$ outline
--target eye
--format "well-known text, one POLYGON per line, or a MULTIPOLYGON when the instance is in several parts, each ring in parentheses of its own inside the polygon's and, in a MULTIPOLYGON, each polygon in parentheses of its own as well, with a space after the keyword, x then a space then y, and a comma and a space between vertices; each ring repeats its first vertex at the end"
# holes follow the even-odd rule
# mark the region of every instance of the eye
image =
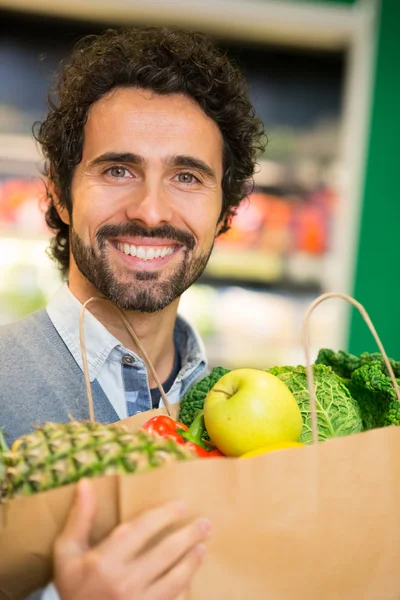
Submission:
POLYGON ((128 175, 130 175, 128 170, 125 167, 121 166, 113 166, 106 170, 105 173, 110 174, 113 178, 120 179, 124 178, 128 175))
POLYGON ((179 183, 186 184, 188 184, 199 183, 199 179, 189 172, 181 172, 176 176, 179 183))

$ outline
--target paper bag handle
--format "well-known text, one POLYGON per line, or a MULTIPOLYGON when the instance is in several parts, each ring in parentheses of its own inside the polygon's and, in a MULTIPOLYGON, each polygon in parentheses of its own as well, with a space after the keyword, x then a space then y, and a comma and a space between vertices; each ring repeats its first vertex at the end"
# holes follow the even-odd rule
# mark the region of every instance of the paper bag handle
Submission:
POLYGON ((314 444, 318 442, 318 433, 316 403, 315 390, 312 367, 309 354, 310 346, 310 337, 309 328, 311 315, 317 306, 327 299, 336 298, 342 299, 348 302, 357 308, 372 334, 377 344, 382 355, 390 376, 396 393, 397 399, 400 403, 400 390, 391 365, 382 343, 370 318, 364 306, 347 294, 339 293, 325 293, 314 300, 307 310, 304 320, 302 337, 305 356, 306 368, 308 387, 310 398, 310 407, 312 426, 312 439, 314 444))
POLYGON ((89 409, 90 422, 95 422, 93 397, 91 388, 88 364, 87 359, 87 352, 85 340, 84 325, 84 314, 89 304, 95 301, 105 301, 110 303, 115 310, 119 312, 121 318, 129 334, 141 353, 145 363, 152 375, 161 394, 164 404, 169 415, 171 416, 171 406, 165 393, 161 383, 153 366, 144 348, 125 315, 123 311, 112 302, 104 297, 92 297, 83 304, 80 313, 80 322, 79 326, 80 344, 84 376, 89 409))

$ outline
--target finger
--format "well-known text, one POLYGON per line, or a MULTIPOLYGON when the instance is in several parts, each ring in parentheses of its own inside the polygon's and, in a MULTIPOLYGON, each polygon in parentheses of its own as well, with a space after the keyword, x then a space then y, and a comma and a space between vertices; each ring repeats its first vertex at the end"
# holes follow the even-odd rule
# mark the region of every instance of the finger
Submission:
POLYGON ((69 514, 65 525, 55 544, 55 558, 61 559, 68 555, 72 555, 83 554, 89 547, 89 536, 94 521, 96 505, 95 498, 92 486, 88 480, 83 479, 78 482, 74 502, 69 514))
POLYGON ((152 549, 140 557, 135 564, 135 571, 140 574, 141 581, 145 584, 150 583, 162 575, 168 570, 172 568, 179 560, 210 535, 211 529, 211 525, 208 519, 201 518, 189 524, 168 536, 152 549))
POLYGON ((148 511, 132 521, 122 524, 115 528, 111 535, 98 546, 97 551, 103 555, 108 556, 110 560, 129 561, 139 553, 153 537, 160 533, 165 529, 177 523, 187 513, 187 508, 183 503, 175 501, 148 511))
POLYGON ((188 588, 195 574, 202 562, 207 548, 202 544, 195 546, 178 564, 149 588, 148 593, 149 600, 174 600, 188 588))

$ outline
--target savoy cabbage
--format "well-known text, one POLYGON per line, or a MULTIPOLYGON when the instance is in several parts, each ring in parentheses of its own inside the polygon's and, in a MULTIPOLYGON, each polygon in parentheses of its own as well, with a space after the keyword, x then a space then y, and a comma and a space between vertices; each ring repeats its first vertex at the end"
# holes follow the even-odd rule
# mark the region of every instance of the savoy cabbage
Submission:
MULTIPOLYGON (((344 351, 335 352, 329 349, 320 349, 316 363, 328 365, 340 376, 352 396, 359 403, 364 430, 393 425, 400 426, 400 403, 397 399, 396 393, 382 356, 378 353, 362 353, 359 357, 344 351)), ((400 362, 388 358, 399 384, 400 384, 400 362)))
MULTIPOLYGON (((312 366, 313 370, 317 409, 318 435, 319 441, 323 441, 329 438, 338 437, 360 432, 363 430, 360 408, 339 376, 328 366, 319 364, 312 366)), ((305 444, 312 443, 312 428, 309 396, 306 370, 304 366, 295 367, 274 367, 268 371, 284 382, 295 397, 301 411, 303 422, 303 429, 299 441, 305 444)))

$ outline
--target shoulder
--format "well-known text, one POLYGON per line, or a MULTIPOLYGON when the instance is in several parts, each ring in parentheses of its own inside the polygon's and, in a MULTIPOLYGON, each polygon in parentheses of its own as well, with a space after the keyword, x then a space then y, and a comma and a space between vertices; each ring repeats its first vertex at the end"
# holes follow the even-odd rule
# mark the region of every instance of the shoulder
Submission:
POLYGON ((16 438, 32 430, 34 425, 48 420, 59 422, 67 421, 69 413, 80 418, 85 407, 80 405, 79 400, 84 392, 83 382, 78 377, 80 371, 51 322, 44 309, 19 321, 0 328, 0 362, 2 375, 0 379, 0 425, 4 430, 7 442, 11 443, 16 438))
POLYGON ((0 362, 2 373, 0 380, 0 398, 4 395, 9 395, 10 384, 15 391, 35 386, 35 382, 42 385, 55 374, 67 369, 66 360, 68 352, 65 345, 44 309, 42 309, 16 322, 0 327, 0 362))
POLYGON ((42 329, 49 324, 50 320, 45 309, 41 309, 15 322, 3 325, 0 326, 0 340, 7 339, 14 337, 18 337, 18 335, 23 335, 30 331, 38 330, 42 329))
POLYGON ((17 350, 23 348, 27 351, 34 350, 37 345, 40 344, 44 337, 47 339, 56 333, 56 331, 49 318, 44 308, 16 322, 0 326, 0 362, 4 359, 3 352, 12 353, 17 350))

